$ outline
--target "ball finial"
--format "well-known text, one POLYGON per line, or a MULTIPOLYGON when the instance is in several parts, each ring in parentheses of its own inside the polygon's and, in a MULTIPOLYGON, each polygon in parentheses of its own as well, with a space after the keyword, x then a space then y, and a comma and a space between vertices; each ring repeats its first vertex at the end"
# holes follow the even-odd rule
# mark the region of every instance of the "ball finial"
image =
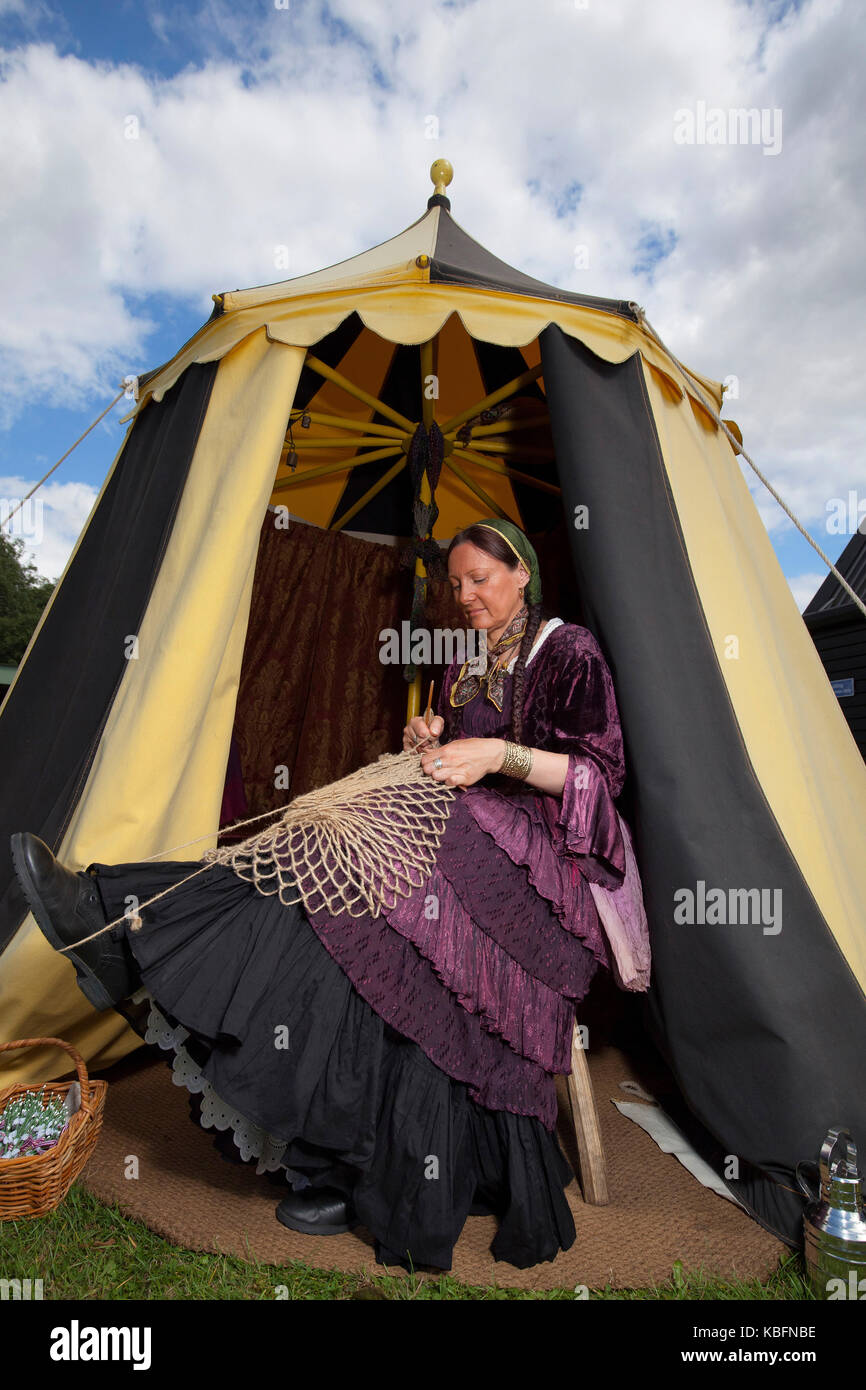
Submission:
POLYGON ((430 177, 434 184, 434 195, 445 196, 445 190, 452 180, 453 176, 453 167, 447 159, 441 158, 434 161, 430 169, 430 177))

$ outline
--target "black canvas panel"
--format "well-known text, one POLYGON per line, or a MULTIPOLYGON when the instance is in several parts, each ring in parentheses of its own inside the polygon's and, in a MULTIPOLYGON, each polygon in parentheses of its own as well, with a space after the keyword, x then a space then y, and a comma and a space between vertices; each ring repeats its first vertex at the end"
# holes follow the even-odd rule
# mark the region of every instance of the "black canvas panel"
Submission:
POLYGON ((746 1183, 757 1213, 785 1239, 799 1241, 802 1204, 794 1192, 793 1169, 799 1159, 815 1158, 830 1125, 846 1124, 866 1148, 866 1090, 863 1086, 866 1022, 863 995, 780 832, 742 741, 704 618, 675 510, 637 357, 611 365, 552 325, 541 335, 545 382, 575 571, 588 621, 611 665, 624 730, 633 824, 653 947, 653 984, 646 1001, 647 1023, 692 1112, 729 1153, 761 1169, 768 1181, 746 1183), (781 892, 781 930, 773 935, 769 919, 728 924, 674 922, 675 892, 688 888, 697 896, 704 889, 762 889, 781 892), (589 507, 588 529, 574 529, 574 508, 589 507))
MULTIPOLYGON (((364 329, 364 325, 357 312, 352 312, 330 333, 309 349, 310 353, 335 370, 339 370, 341 361, 364 329)), ((312 368, 305 364, 301 370, 291 409, 306 408, 323 385, 323 378, 312 368)))
POLYGON ((430 277, 431 283, 446 283, 498 290, 593 308, 625 317, 634 322, 637 317, 627 302, 576 294, 534 279, 495 257, 461 228, 443 207, 440 213, 438 232, 431 260, 430 277))
POLYGON ((4 767, 0 796, 0 951, 6 946, 28 911, 14 874, 9 847, 10 835, 18 830, 35 832, 56 851, 80 796, 103 729, 126 668, 126 637, 137 633, 167 545, 217 371, 216 363, 190 366, 161 402, 149 402, 135 423, 97 509, 0 714, 0 766, 4 767))

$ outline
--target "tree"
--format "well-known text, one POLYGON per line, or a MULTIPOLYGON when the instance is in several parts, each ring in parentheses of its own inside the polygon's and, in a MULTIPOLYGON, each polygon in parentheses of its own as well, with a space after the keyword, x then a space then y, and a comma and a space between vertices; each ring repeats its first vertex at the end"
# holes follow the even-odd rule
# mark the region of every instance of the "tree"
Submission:
POLYGON ((32 634, 55 586, 55 582, 41 577, 32 562, 20 560, 24 542, 19 538, 11 537, 0 528, 0 665, 15 665, 20 662, 32 634))

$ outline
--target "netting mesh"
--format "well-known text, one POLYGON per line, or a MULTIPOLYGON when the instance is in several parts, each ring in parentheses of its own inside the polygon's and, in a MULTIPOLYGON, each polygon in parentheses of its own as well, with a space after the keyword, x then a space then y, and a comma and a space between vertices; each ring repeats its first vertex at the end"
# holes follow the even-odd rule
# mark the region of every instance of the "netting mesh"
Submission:
POLYGON ((429 879, 456 790, 435 781, 422 770, 419 753, 382 754, 379 759, 344 778, 293 800, 273 825, 241 843, 207 851, 202 860, 227 865, 266 896, 278 894, 284 904, 303 902, 308 911, 378 916, 384 908, 394 908, 398 896, 407 897, 429 879))

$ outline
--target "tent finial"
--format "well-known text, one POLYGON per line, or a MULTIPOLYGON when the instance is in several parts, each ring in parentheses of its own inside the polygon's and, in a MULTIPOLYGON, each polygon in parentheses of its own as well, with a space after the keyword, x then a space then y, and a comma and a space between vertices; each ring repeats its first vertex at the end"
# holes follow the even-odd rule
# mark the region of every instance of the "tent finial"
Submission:
POLYGON ((453 177, 453 168, 450 162, 443 157, 434 161, 430 169, 430 176, 434 184, 434 193, 428 200, 428 209, 438 205, 450 210, 450 201, 446 195, 446 189, 453 177))

